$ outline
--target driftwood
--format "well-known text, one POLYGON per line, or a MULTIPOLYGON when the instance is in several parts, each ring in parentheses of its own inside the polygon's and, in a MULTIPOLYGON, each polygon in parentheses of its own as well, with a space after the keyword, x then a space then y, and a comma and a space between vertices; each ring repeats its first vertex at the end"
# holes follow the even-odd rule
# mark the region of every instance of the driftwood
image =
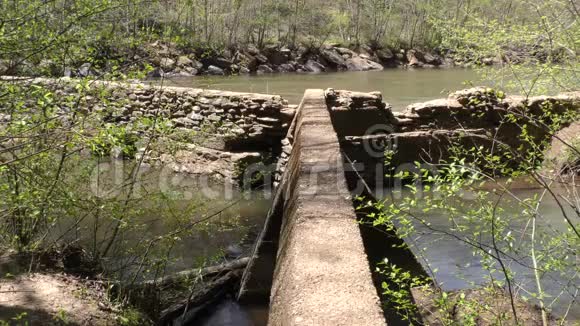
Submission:
POLYGON ((195 319, 200 313, 205 311, 211 306, 216 304, 229 293, 238 286, 242 273, 242 269, 236 269, 228 272, 224 275, 207 284, 204 288, 197 292, 192 294, 189 298, 173 305, 161 311, 157 325, 183 325, 195 319))
POLYGON ((199 289, 195 288, 191 289, 189 294, 183 290, 183 295, 184 299, 165 308, 160 311, 158 317, 157 325, 182 325, 194 319, 224 298, 238 288, 241 276, 250 259, 246 257, 237 260, 218 265, 205 268, 201 270, 188 270, 153 280, 142 282, 136 287, 143 289, 156 288, 162 292, 172 289, 176 285, 182 284, 185 280, 196 277, 200 277, 205 281, 199 289))
POLYGON ((139 283, 136 287, 147 287, 154 286, 162 288, 182 281, 196 277, 208 278, 212 278, 220 274, 226 273, 230 271, 245 269, 250 260, 250 257, 244 257, 233 261, 201 269, 195 269, 187 270, 173 274, 158 278, 154 280, 147 280, 139 283))

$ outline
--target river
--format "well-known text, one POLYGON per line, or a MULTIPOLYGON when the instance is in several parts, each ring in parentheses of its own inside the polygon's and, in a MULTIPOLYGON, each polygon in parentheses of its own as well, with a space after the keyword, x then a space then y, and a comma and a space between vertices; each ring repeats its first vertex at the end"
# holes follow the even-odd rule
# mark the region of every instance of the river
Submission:
MULTIPOLYGON (((424 219, 430 224, 426 225, 412 219, 415 231, 405 240, 421 263, 442 289, 446 291, 463 290, 489 284, 492 276, 496 281, 505 279, 498 265, 493 268, 485 268, 481 258, 482 251, 459 240, 455 236, 464 239, 472 239, 469 234, 463 234, 457 230, 460 226, 467 226, 467 211, 480 208, 479 202, 466 191, 464 198, 454 198, 453 209, 466 214, 451 214, 448 210, 425 213, 418 209, 414 216, 424 219)), ((519 201, 527 201, 533 198, 543 198, 538 207, 537 230, 537 242, 535 246, 538 255, 543 255, 541 247, 547 245, 550 239, 555 239, 565 233, 568 225, 556 200, 548 194, 542 197, 542 189, 535 188, 533 183, 518 182, 516 186, 509 186, 511 195, 500 197, 489 192, 485 198, 497 204, 497 214, 502 220, 509 221, 506 230, 515 235, 513 241, 514 249, 501 257, 513 273, 514 290, 516 294, 533 302, 538 303, 529 292, 536 292, 536 287, 531 258, 531 221, 523 212, 525 206, 519 201), (541 238, 540 233, 546 238, 541 238)), ((567 317, 571 321, 580 321, 580 303, 574 301, 573 297, 578 285, 578 260, 573 254, 566 258, 569 268, 565 269, 566 273, 562 274, 553 269, 540 273, 541 284, 547 296, 544 300, 547 307, 555 316, 561 317, 569 310, 567 317)), ((404 197, 416 198, 419 202, 429 200, 419 192, 415 195, 408 191, 396 192, 388 188, 385 193, 386 206, 399 200, 402 193, 404 197)), ((569 189, 555 186, 550 189, 556 193, 560 201, 570 196, 569 189)), ((476 232, 480 228, 489 232, 491 226, 484 224, 483 220, 470 225, 469 232, 476 232)), ((478 240, 491 249, 493 243, 488 237, 480 235, 478 240)), ((567 216, 574 216, 575 212, 569 207, 565 209, 567 216)), ((431 198, 438 198, 437 193, 435 191, 426 193, 431 198)), ((490 183, 485 189, 499 188, 490 183)), ((556 258, 556 252, 548 253, 556 258)), ((547 261, 545 256, 542 261, 547 261)))
MULTIPOLYGON (((474 70, 455 69, 392 69, 383 71, 310 74, 268 74, 253 76, 208 76, 188 78, 174 78, 151 81, 158 85, 215 89, 230 91, 263 93, 280 95, 292 104, 299 104, 305 89, 312 88, 332 88, 366 92, 379 91, 383 94, 384 101, 390 104, 394 111, 401 111, 409 104, 445 97, 449 92, 483 83, 474 70)), ((485 274, 478 257, 473 255, 473 249, 433 232, 427 232, 419 227, 419 236, 406 240, 414 242, 417 247, 425 248, 424 254, 428 256, 431 269, 436 270, 433 276, 447 290, 466 289, 486 282, 485 274)), ((262 325, 267 317, 267 307, 261 307, 257 315, 241 308, 231 301, 227 301, 218 307, 216 311, 203 325, 262 325)), ((558 228, 564 225, 553 202, 547 201, 542 207, 546 220, 540 224, 558 228)), ((434 214, 429 216, 429 220, 436 228, 447 228, 449 221, 446 216, 434 214)), ((556 314, 562 314, 570 300, 563 297, 559 304, 551 307, 556 314)), ((579 307, 574 303, 569 316, 573 320, 580 319, 579 307)), ((548 280, 547 284, 549 288, 544 290, 553 295, 558 295, 555 284, 548 280)), ((520 196, 530 196, 534 194, 534 190, 513 190, 520 196)), ((532 275, 520 271, 521 280, 528 284, 532 279, 532 275)), ((517 208, 511 214, 518 214, 517 208)), ((262 213, 266 212, 264 205, 262 213)), ((260 214, 259 210, 253 213, 260 214)))
POLYGON ((324 89, 329 88, 367 92, 379 91, 383 94, 384 100, 392 106, 394 111, 401 111, 409 104, 444 97, 450 92, 478 84, 479 77, 473 70, 458 68, 449 68, 447 69, 392 69, 381 71, 328 73, 316 74, 268 74, 252 76, 248 75, 223 77, 217 76, 203 76, 184 78, 173 78, 161 80, 155 80, 154 83, 170 86, 189 87, 244 92, 250 92, 280 95, 292 104, 299 104, 305 89, 312 88, 324 89))

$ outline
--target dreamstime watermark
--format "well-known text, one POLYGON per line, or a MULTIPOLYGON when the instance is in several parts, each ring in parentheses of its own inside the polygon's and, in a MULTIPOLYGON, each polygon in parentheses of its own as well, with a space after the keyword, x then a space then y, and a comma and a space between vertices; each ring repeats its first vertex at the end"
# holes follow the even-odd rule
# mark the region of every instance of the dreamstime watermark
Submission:
POLYGON ((191 164, 186 163, 182 164, 174 162, 152 165, 137 158, 125 159, 120 155, 111 155, 111 157, 96 163, 90 174, 89 181, 89 190, 93 196, 103 199, 114 199, 122 197, 134 199, 143 199, 152 194, 160 194, 168 198, 179 200, 192 200, 196 199, 236 201, 241 198, 249 200, 256 196, 265 199, 271 198, 273 191, 275 164, 252 163, 248 165, 234 177, 234 171, 224 171, 224 169, 208 169, 203 163, 197 164, 199 171, 190 171, 191 164))
POLYGON ((373 158, 380 158, 385 157, 385 153, 389 151, 395 151, 397 147, 398 139, 392 136, 395 132, 394 128, 390 125, 384 124, 376 124, 369 128, 364 134, 362 142, 366 155, 373 158))
MULTIPOLYGON (((352 198, 368 192, 378 199, 389 197, 397 200, 409 195, 419 199, 428 195, 432 198, 440 198, 441 194, 436 186, 431 185, 443 172, 438 165, 419 161, 420 148, 399 148, 398 138, 393 127, 386 124, 378 124, 369 128, 362 137, 353 137, 342 144, 324 144, 320 146, 329 146, 329 155, 318 155, 314 153, 312 157, 305 156, 289 162, 300 165, 283 167, 294 174, 286 177, 286 182, 297 189, 303 197, 322 196, 329 198, 352 198), (404 155, 398 156, 402 151, 404 155)), ((151 166, 139 157, 125 160, 121 155, 112 155, 110 159, 98 163, 92 171, 90 179, 90 190, 94 196, 107 199, 129 196, 135 199, 143 198, 152 193, 159 193, 170 198, 185 200, 192 200, 196 198, 234 200, 242 198, 249 200, 256 196, 268 199, 273 197, 282 172, 280 164, 266 164, 259 162, 244 165, 244 168, 234 172, 227 164, 210 166, 202 162, 190 162, 183 164, 172 162, 151 166)), ((467 190, 459 190, 460 197, 467 200, 474 198, 474 194, 467 190)), ((468 173, 478 173, 477 167, 467 167, 468 173)))

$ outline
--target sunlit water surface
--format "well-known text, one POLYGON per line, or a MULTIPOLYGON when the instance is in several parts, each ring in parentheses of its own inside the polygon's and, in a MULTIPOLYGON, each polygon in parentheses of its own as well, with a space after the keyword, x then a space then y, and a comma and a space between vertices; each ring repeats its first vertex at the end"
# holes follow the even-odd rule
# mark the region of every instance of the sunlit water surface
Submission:
POLYGON ((305 89, 313 88, 322 89, 331 88, 365 92, 380 91, 383 95, 385 101, 392 105, 395 112, 403 109, 409 104, 444 97, 450 92, 467 87, 473 84, 478 85, 479 77, 473 70, 458 68, 450 68, 446 69, 389 69, 382 71, 323 73, 319 74, 275 74, 232 76, 223 77, 219 76, 200 76, 184 78, 172 78, 151 81, 155 84, 160 85, 225 90, 229 91, 263 93, 280 95, 292 104, 299 104, 305 89))

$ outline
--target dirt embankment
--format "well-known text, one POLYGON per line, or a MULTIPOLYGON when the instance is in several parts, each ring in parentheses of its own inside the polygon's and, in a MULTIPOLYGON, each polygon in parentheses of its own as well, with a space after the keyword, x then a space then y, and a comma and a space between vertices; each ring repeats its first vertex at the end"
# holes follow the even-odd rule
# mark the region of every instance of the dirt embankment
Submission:
POLYGON ((119 317, 108 306, 104 287, 98 283, 85 281, 69 275, 61 274, 52 274, 35 273, 31 274, 24 274, 0 280, 0 319, 10 324, 29 325, 112 325, 120 322, 119 317))

